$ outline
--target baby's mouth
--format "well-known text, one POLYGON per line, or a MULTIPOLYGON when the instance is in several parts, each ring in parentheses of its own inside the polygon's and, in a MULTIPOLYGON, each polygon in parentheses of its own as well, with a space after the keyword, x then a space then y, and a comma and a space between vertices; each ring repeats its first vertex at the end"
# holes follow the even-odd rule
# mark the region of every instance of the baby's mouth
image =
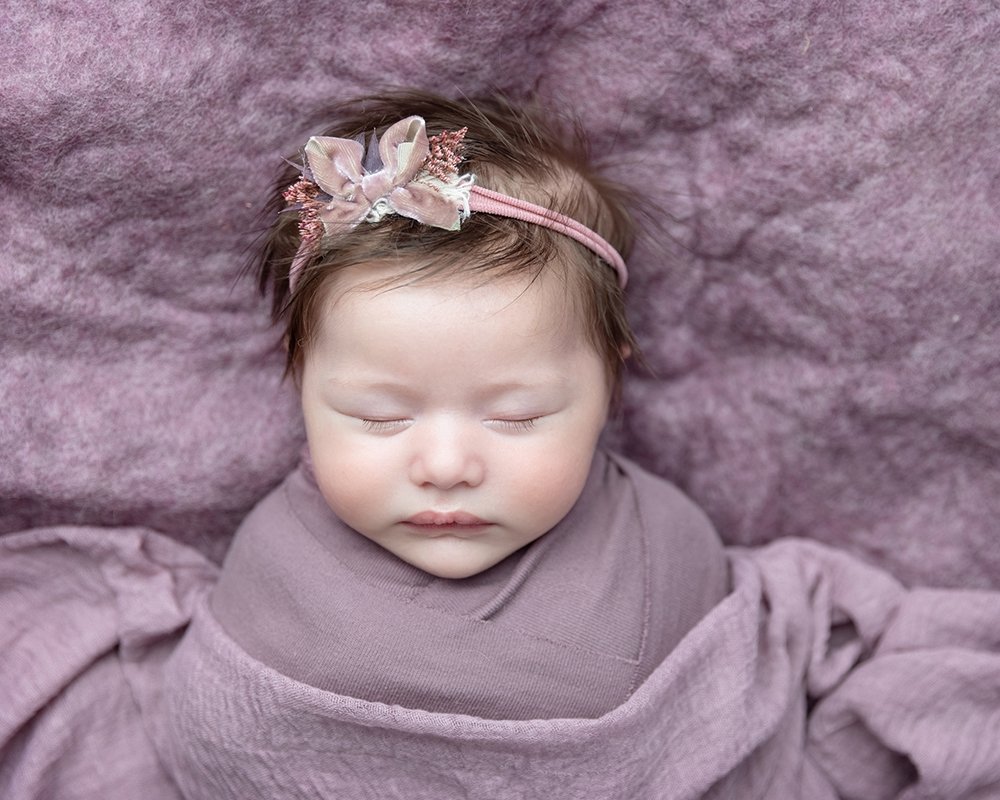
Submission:
POLYGON ((425 511, 414 515, 404 521, 405 525, 423 535, 432 536, 454 534, 463 534, 468 535, 481 532, 491 525, 491 523, 467 512, 461 511, 440 512, 436 511, 425 511))

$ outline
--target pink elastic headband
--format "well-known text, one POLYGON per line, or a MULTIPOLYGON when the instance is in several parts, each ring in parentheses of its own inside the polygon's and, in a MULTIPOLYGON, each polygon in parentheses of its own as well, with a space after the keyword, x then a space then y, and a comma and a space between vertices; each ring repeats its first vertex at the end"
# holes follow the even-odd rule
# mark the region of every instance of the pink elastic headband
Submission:
POLYGON ((616 270, 620 286, 624 289, 627 283, 628 275, 625 263, 618 251, 608 242, 594 231, 570 217, 535 204, 474 185, 470 189, 470 211, 517 219, 552 229, 577 241, 595 253, 616 270))
POLYGON ((456 231, 472 211, 513 218, 546 227, 574 239, 599 256, 615 270, 622 289, 628 280, 626 265, 617 250, 595 231, 566 215, 474 184, 474 175, 458 175, 461 144, 467 129, 427 137, 424 120, 414 115, 389 126, 379 141, 374 137, 366 150, 363 140, 313 136, 305 146, 301 178, 285 190, 284 197, 290 208, 298 211, 301 243, 290 268, 289 281, 292 290, 307 260, 324 241, 363 222, 376 222, 388 214, 397 214, 434 227, 456 231))

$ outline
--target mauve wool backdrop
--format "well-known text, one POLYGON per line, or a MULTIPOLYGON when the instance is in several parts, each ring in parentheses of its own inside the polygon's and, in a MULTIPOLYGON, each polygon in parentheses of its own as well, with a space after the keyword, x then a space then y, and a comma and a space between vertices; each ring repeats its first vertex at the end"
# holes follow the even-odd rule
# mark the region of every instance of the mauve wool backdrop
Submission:
POLYGON ((0 530, 8 532, 58 523, 152 526, 219 558, 238 519, 294 465, 302 436, 293 387, 280 381, 281 361, 264 303, 238 271, 256 232, 256 213, 284 155, 321 127, 332 102, 382 86, 409 86, 473 95, 495 86, 521 97, 533 93, 581 118, 612 173, 667 212, 631 260, 630 308, 654 376, 633 374, 625 391, 627 418, 611 432, 623 451, 687 489, 730 543, 759 543, 784 535, 807 536, 857 552, 907 582, 970 587, 1000 587, 1000 136, 1000 9, 990 0, 945 3, 793 2, 438 2, 172 4, 156 2, 6 4, 0 35, 0 331, 0 530))

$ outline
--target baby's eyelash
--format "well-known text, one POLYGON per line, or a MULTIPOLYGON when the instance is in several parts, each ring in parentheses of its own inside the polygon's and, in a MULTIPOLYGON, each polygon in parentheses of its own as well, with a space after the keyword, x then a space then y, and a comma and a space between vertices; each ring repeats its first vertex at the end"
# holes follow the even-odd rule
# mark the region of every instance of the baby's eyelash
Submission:
POLYGON ((541 418, 537 416, 529 418, 512 420, 508 419, 499 419, 493 420, 502 428, 509 431, 527 431, 533 429, 535 422, 541 418))
MULTIPOLYGON (((387 433, 397 431, 405 427, 411 420, 404 418, 388 419, 360 418, 363 428, 367 431, 374 433, 387 433)), ((534 428, 536 421, 540 419, 541 415, 533 417, 520 419, 507 419, 499 418, 488 420, 491 424, 507 432, 525 432, 534 428)))
POLYGON ((385 432, 397 429, 405 424, 408 421, 404 419, 390 419, 386 420, 378 419, 362 418, 361 421, 364 428, 371 432, 385 432))

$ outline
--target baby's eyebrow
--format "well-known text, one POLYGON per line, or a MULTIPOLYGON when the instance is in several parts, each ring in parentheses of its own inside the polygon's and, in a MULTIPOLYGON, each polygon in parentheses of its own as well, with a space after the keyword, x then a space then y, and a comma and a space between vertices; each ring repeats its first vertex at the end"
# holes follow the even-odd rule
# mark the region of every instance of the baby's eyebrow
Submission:
MULTIPOLYGON (((514 379, 483 383, 475 392, 477 400, 493 400, 507 395, 545 391, 562 388, 566 382, 565 376, 555 373, 545 373, 522 379, 514 379)), ((411 400, 419 398, 425 386, 414 386, 402 381, 373 378, 346 379, 332 375, 326 382, 335 388, 351 391, 382 394, 399 400, 411 400)))
POLYGON ((368 380, 364 379, 346 380, 336 376, 330 376, 326 382, 334 388, 362 392, 378 393, 405 400, 414 398, 417 394, 416 390, 404 383, 396 381, 377 379, 368 380))
POLYGON ((539 376, 531 380, 512 380, 488 383, 484 384, 480 390, 480 394, 484 396, 493 397, 520 392, 528 392, 549 389, 556 387, 560 387, 565 383, 562 375, 550 374, 552 375, 539 376))

